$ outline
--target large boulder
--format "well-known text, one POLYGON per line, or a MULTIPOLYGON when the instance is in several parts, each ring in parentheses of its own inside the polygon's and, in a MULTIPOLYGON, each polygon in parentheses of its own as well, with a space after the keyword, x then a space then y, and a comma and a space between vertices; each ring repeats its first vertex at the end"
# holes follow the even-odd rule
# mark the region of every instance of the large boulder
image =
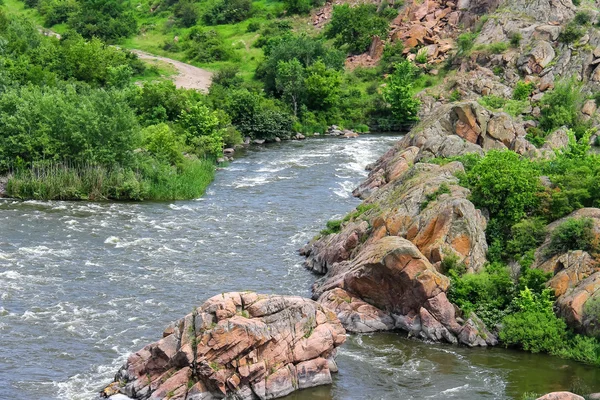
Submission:
POLYGON ((250 399, 271 399, 285 396, 296 390, 331 383, 331 372, 337 370, 334 359, 336 350, 345 340, 345 330, 333 313, 312 300, 291 296, 260 295, 252 292, 233 292, 214 296, 187 316, 171 325, 164 331, 163 338, 131 355, 115 377, 115 382, 105 389, 104 396, 121 393, 135 399, 159 399, 206 400, 223 398, 250 399))
POLYGON ((454 306, 448 301, 446 294, 450 283, 448 278, 437 271, 413 243, 400 237, 388 236, 366 246, 353 260, 336 263, 329 270, 326 275, 317 281, 313 287, 313 298, 335 310, 348 330, 358 332, 365 332, 395 328, 405 330, 412 336, 434 341, 459 342, 472 346, 479 345, 495 344, 497 339, 482 326, 473 329, 473 321, 463 326, 457 322, 454 306), (470 334, 475 331, 479 332, 474 336, 470 334))
POLYGON ((536 399, 537 400, 585 400, 583 397, 570 392, 552 392, 536 399))

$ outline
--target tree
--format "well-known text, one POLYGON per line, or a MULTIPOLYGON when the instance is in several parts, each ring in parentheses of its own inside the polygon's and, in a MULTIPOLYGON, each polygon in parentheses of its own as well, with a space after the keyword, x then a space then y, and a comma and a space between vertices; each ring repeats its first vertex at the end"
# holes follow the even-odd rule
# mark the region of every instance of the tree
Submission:
POLYGON ((306 104, 309 109, 316 110, 326 110, 338 104, 339 102, 340 88, 342 81, 342 74, 338 71, 332 68, 327 68, 323 62, 320 60, 315 63, 306 69, 305 89, 306 93, 306 104))
POLYGON ((286 9, 289 14, 308 14, 312 8, 322 6, 325 2, 325 0, 284 0, 286 5, 286 9))
POLYGON ((325 32, 325 36, 330 39, 335 39, 335 45, 338 47, 347 46, 349 52, 356 54, 364 52, 368 49, 374 36, 386 37, 389 30, 389 23, 386 19, 379 16, 377 12, 377 6, 372 4, 364 4, 354 7, 353 8, 346 4, 334 7, 331 21, 328 25, 325 32))
POLYGON ((279 62, 277 67, 276 84, 277 90, 281 93, 283 98, 287 99, 291 104, 294 116, 297 116, 299 104, 302 103, 305 92, 305 85, 304 68, 296 58, 288 62, 282 61, 279 62))
POLYGON ((393 115, 401 122, 415 121, 418 117, 417 116, 420 104, 419 100, 413 97, 412 92, 412 87, 417 74, 418 70, 410 61, 405 60, 396 65, 394 73, 388 77, 383 93, 384 100, 389 104, 393 115))

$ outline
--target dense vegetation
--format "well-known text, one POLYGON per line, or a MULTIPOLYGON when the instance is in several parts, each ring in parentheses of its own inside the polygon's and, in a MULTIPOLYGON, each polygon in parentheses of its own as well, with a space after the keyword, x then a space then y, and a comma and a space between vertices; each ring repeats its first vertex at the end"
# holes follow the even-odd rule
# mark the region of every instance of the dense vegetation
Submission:
POLYGON ((43 24, 62 33, 61 39, 41 35, 32 21, 3 13, 0 34, 7 44, 2 59, 0 114, 3 142, 0 148, 0 174, 11 173, 10 194, 22 198, 159 199, 196 197, 201 194, 212 174, 211 161, 221 156, 223 147, 240 143, 243 137, 258 139, 288 138, 297 133, 322 133, 333 124, 362 131, 398 129, 415 120, 419 104, 412 96, 426 81, 420 70, 400 56, 402 47, 389 47, 379 68, 345 71, 344 62, 347 54, 368 47, 372 34, 383 34, 397 10, 390 7, 335 7, 333 20, 322 35, 299 30, 295 14, 302 15, 324 2, 316 0, 269 2, 244 0, 166 1, 134 7, 120 0, 29 0, 25 2, 43 24), (135 55, 104 43, 136 44, 151 32, 160 33, 159 47, 150 50, 218 69, 208 95, 177 89, 169 82, 150 82, 141 87, 131 84, 137 80, 153 80, 158 70, 146 67, 135 55), (235 31, 228 36, 244 36, 244 49, 231 45, 224 35, 229 30, 235 31), (392 72, 384 89, 382 73, 392 72), (203 173, 191 174, 191 167, 203 173), (243 60, 250 53, 252 60, 243 60))

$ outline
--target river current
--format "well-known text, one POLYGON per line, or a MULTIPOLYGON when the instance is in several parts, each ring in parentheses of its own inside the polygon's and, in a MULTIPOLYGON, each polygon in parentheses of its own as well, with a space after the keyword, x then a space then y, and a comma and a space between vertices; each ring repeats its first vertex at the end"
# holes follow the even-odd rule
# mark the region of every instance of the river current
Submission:
MULTIPOLYGON (((212 296, 227 291, 252 290, 259 292, 308 296, 315 277, 303 267, 296 250, 318 233, 328 219, 342 216, 359 204, 350 191, 367 175, 363 168, 384 153, 398 137, 365 135, 357 139, 326 138, 254 148, 219 172, 203 198, 197 200, 159 203, 115 203, 51 202, 0 200, 0 399, 48 399, 91 400, 109 382, 128 354, 160 338, 163 328, 212 296)), ((408 339, 398 332, 351 336, 338 354, 339 371, 332 386, 297 392, 289 399, 520 399, 523 393, 570 389, 585 393, 600 391, 600 370, 552 357, 498 349, 469 349, 447 345, 432 345, 408 339)))

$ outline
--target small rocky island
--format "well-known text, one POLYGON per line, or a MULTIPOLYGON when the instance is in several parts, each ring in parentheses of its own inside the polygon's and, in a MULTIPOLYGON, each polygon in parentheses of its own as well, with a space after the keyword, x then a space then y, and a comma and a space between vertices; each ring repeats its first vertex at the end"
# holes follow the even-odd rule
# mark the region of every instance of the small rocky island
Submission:
POLYGON ((212 297, 190 314, 166 328, 161 339, 132 354, 116 375, 114 382, 104 389, 101 395, 105 397, 121 394, 137 399, 207 400, 228 397, 242 400, 279 398, 296 390, 332 383, 331 373, 338 371, 335 361, 336 350, 346 339, 345 331, 335 315, 314 301, 294 296, 261 295, 251 292, 231 292, 212 297))

